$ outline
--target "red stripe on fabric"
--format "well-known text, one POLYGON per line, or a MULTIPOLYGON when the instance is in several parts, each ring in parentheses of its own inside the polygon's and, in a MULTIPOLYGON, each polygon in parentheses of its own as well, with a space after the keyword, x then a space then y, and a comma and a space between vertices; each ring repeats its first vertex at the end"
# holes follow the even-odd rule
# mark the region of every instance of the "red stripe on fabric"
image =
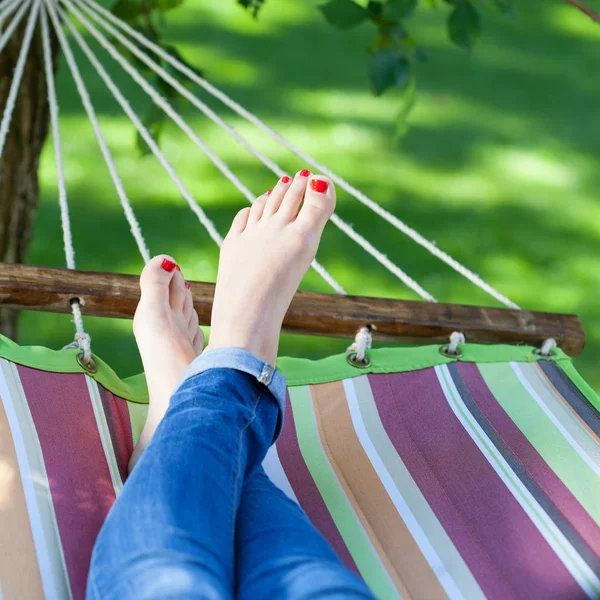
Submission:
MULTIPOLYGON (((468 522, 451 500, 409 432, 394 399, 394 394, 387 375, 369 375, 369 380, 379 414, 387 434, 418 487, 480 586, 488 600, 502 600, 515 597, 515 593, 471 530, 468 522)), ((427 388, 421 388, 422 396, 418 402, 427 402, 427 388)))
POLYGON ((390 375, 389 379, 398 409, 411 436, 448 496, 512 588, 527 598, 556 598, 558 589, 561 597, 577 597, 581 595, 580 587, 474 442, 449 406, 433 369, 390 375))
POLYGON ((286 411, 283 429, 276 445, 281 464, 299 503, 317 529, 322 533, 347 567, 358 575, 359 571, 318 489, 302 456, 298 441, 289 394, 286 393, 286 411))
POLYGON ((18 370, 37 432, 41 447, 74 600, 85 599, 86 582, 93 546, 106 516, 116 497, 84 375, 51 373, 20 366, 18 370))
POLYGON ((128 470, 128 464, 133 451, 133 443, 132 430, 129 411, 127 405, 127 401, 115 395, 101 386, 98 386, 109 429, 114 450, 117 461, 121 479, 124 482, 127 476, 128 470))
POLYGON ((476 364, 462 363, 457 365, 463 381, 483 415, 510 449, 511 452, 554 505, 565 517, 576 532, 596 556, 600 558, 600 528, 579 502, 541 456, 494 397, 484 380, 476 364))

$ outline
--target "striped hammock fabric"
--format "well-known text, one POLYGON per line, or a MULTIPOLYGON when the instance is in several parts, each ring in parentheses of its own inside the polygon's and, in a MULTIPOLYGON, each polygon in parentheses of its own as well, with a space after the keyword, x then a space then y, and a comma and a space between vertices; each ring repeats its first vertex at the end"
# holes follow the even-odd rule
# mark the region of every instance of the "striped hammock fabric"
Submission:
MULTIPOLYGON (((441 356, 439 346, 371 351, 372 367, 364 372, 349 366, 342 355, 315 362, 283 358, 278 366, 289 378, 288 410, 283 433, 264 461, 265 469, 274 482, 299 503, 349 567, 363 577, 380 599, 567 599, 600 598, 600 401, 560 351, 550 360, 539 360, 532 348, 467 346, 460 361, 441 356)), ((122 381, 102 362, 95 378, 85 375, 75 361, 75 352, 20 347, 0 339, 0 596, 1 600, 83 599, 92 546, 105 516, 123 486, 128 460, 146 417, 145 392, 140 378, 122 381)))

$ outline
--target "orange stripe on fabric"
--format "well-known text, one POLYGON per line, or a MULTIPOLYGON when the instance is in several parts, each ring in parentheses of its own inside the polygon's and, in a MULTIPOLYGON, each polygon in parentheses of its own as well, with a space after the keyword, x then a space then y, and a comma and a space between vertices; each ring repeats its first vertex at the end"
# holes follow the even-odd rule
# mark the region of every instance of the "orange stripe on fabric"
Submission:
POLYGON ((569 402, 564 397, 554 385, 547 375, 538 363, 535 364, 544 381, 564 405, 597 443, 600 444, 600 439, 597 435, 587 424, 573 408, 569 402))
POLYGON ((350 501, 378 551, 382 559, 391 564, 390 574, 403 598, 426 598, 430 600, 443 600, 448 598, 437 578, 392 502, 356 435, 342 382, 336 382, 311 387, 315 410, 325 448, 350 501))
POLYGON ((35 600, 44 598, 44 594, 26 502, 16 453, 6 413, 0 397, 0 572, 1 592, 3 600, 35 600))

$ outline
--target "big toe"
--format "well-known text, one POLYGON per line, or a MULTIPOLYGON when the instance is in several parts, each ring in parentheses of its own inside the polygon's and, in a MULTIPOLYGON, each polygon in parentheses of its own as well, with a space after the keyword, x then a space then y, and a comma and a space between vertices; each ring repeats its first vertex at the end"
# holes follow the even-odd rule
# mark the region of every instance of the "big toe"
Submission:
POLYGON ((297 217, 296 224, 304 235, 315 232, 320 233, 335 210, 336 200, 335 186, 330 179, 322 175, 317 175, 310 178, 306 191, 303 204, 297 217))
POLYGON ((168 302, 169 296, 169 286, 175 274, 179 268, 175 260, 171 257, 167 255, 158 255, 150 260, 144 268, 140 276, 140 286, 142 294, 142 299, 160 299, 168 302))

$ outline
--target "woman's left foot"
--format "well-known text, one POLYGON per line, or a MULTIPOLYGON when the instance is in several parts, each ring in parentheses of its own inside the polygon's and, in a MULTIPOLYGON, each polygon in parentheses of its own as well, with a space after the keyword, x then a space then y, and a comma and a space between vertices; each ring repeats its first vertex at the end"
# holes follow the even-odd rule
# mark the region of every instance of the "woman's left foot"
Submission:
POLYGON ((167 411, 170 399, 184 370, 202 351, 204 343, 203 331, 199 328, 198 316, 193 306, 193 298, 189 287, 175 261, 170 256, 160 255, 148 262, 140 277, 141 297, 134 319, 133 329, 142 360, 148 387, 150 401, 147 420, 129 463, 129 471, 133 468, 148 445, 156 429, 167 411))

